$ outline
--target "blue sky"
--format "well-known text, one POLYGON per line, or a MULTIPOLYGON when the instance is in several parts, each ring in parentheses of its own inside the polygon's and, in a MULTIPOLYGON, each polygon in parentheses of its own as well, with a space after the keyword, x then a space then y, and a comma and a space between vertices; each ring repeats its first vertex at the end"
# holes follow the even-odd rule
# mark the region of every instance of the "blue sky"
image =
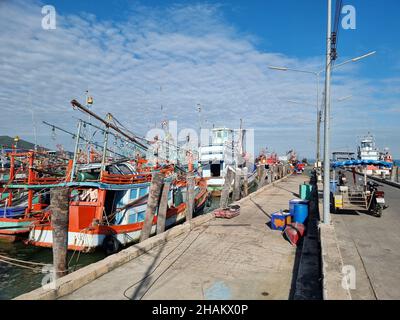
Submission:
MULTIPOLYGON (((310 158, 314 156, 315 132, 315 82, 311 76, 270 71, 266 65, 287 65, 294 68, 317 70, 323 67, 325 51, 326 15, 326 1, 309 0, 255 1, 108 1, 51 1, 47 2, 14 0, 0 2, 0 94, 0 110, 15 121, 0 125, 0 134, 19 135, 32 141, 32 116, 28 110, 32 108, 38 127, 38 141, 44 144, 54 144, 46 127, 41 126, 38 118, 73 128, 73 116, 77 116, 67 105, 72 98, 83 99, 83 92, 89 87, 95 98, 97 111, 103 114, 109 111, 125 121, 132 130, 144 134, 155 121, 160 122, 164 116, 177 121, 179 127, 197 127, 196 105, 200 102, 210 123, 237 127, 239 118, 243 118, 246 126, 255 129, 256 150, 266 146, 281 153, 294 147, 302 155, 310 158), (57 30, 41 30, 40 25, 40 9, 43 4, 53 4, 57 11, 57 30), (288 99, 303 101, 305 106, 288 104, 288 99), (159 104, 164 104, 165 114, 160 114, 159 104), (10 104, 17 106, 10 110, 10 104)), ((332 126, 333 148, 354 150, 358 137, 370 130, 375 134, 380 148, 389 147, 396 158, 400 158, 400 147, 398 143, 400 112, 400 46, 398 32, 400 25, 398 17, 400 3, 395 0, 344 0, 344 4, 353 5, 357 11, 357 30, 340 30, 338 63, 376 49, 376 55, 338 70, 334 73, 332 126), (336 100, 352 94, 352 98, 341 103, 336 100)), ((67 145, 71 143, 67 138, 59 136, 60 140, 67 145)))

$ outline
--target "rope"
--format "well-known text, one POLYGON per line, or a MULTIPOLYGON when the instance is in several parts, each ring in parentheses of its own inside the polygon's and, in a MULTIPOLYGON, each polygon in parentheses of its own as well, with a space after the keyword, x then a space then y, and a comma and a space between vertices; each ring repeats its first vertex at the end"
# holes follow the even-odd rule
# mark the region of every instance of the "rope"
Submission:
POLYGON ((43 266, 47 264, 43 263, 42 263, 27 261, 18 259, 9 257, 8 256, 0 255, 0 259, 5 259, 17 262, 24 263, 28 264, 37 265, 43 266))
POLYGON ((0 262, 6 263, 12 265, 23 268, 33 270, 31 271, 37 272, 41 272, 41 268, 37 267, 33 267, 27 266, 20 264, 14 263, 10 261, 6 260, 0 259, 0 262))

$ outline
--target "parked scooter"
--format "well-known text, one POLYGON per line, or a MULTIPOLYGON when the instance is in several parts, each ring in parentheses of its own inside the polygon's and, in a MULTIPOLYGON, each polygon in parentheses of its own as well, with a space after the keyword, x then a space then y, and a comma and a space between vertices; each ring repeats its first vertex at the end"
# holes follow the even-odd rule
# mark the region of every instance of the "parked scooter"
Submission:
POLYGON ((373 213, 375 216, 380 217, 382 216, 382 211, 388 207, 385 203, 384 191, 378 190, 378 187, 382 187, 382 185, 380 185, 375 182, 368 181, 367 184, 367 197, 369 205, 368 207, 369 212, 373 213))

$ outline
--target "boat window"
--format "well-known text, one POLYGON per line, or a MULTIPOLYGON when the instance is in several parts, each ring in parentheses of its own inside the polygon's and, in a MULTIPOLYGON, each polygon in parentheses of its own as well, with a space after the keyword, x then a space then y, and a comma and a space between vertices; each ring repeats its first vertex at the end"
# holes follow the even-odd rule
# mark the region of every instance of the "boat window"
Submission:
POLYGON ((121 173, 116 166, 112 165, 113 166, 109 166, 108 169, 109 173, 112 174, 121 174, 121 173))
POLYGON ((145 196, 148 192, 148 191, 147 187, 143 187, 145 188, 140 188, 139 191, 139 197, 145 196))
POLYGON ((362 142, 362 146, 363 148, 368 147, 372 147, 372 143, 370 142, 362 142))
POLYGON ((118 169, 123 173, 121 174, 128 175, 132 174, 131 169, 130 171, 129 167, 124 164, 119 164, 117 165, 118 169))
POLYGON ((142 211, 138 213, 137 216, 137 222, 141 222, 145 220, 145 211, 142 211))
POLYGON ((130 199, 136 199, 138 198, 137 194, 138 194, 137 190, 138 191, 137 189, 131 189, 130 194, 130 199))
POLYGON ((132 212, 127 211, 129 212, 128 221, 129 224, 134 223, 136 223, 138 218, 138 216, 136 212, 130 213, 132 212))

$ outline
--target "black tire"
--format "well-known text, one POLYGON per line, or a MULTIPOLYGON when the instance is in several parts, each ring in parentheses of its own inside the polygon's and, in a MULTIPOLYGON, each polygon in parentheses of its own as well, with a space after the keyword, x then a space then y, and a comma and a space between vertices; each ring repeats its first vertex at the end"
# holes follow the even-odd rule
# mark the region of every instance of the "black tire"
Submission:
POLYGON ((208 195, 205 205, 205 207, 211 207, 212 203, 212 200, 210 195, 208 195))
POLYGON ((375 209, 375 213, 377 217, 382 217, 382 213, 383 211, 381 206, 379 205, 377 205, 375 209))
POLYGON ((118 239, 113 235, 107 235, 103 241, 102 246, 102 248, 103 250, 107 256, 114 254, 120 251, 122 246, 118 239))

